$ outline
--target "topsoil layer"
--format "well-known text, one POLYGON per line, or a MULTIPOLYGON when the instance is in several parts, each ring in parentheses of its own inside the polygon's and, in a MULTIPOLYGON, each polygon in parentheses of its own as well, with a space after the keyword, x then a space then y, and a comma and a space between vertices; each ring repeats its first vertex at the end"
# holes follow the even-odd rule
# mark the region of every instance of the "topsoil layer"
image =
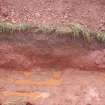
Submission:
POLYGON ((103 0, 0 0, 0 20, 4 20, 21 23, 21 22, 25 22, 37 24, 62 24, 66 23, 67 24, 73 22, 80 23, 87 26, 89 28, 93 30, 105 30, 105 1, 103 0))

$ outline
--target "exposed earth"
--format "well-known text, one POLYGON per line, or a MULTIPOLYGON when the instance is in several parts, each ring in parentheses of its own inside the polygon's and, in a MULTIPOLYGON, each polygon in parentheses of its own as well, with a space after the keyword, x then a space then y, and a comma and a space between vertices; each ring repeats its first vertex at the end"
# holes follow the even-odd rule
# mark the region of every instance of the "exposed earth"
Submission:
POLYGON ((1 105, 95 105, 104 105, 105 103, 105 63, 104 56, 105 58, 104 44, 96 43, 97 42, 91 43, 87 43, 83 41, 79 40, 71 40, 71 38, 66 36, 58 36, 40 35, 41 34, 35 35, 36 34, 32 35, 21 34, 17 34, 12 36, 8 35, 0 35, 0 72, 1 70, 0 77, 0 95, 1 93, 0 99, 1 105))
POLYGON ((0 0, 0 20, 5 20, 19 23, 24 22, 32 23, 37 24, 68 24, 72 22, 75 23, 80 23, 84 25, 93 30, 105 30, 104 28, 105 26, 105 1, 103 0, 30 0, 24 0, 20 1, 16 0, 0 0))
POLYGON ((7 71, 1 70, 0 77, 0 92, 1 96, 0 99, 2 104, 5 105, 104 105, 105 101, 105 74, 102 72, 90 71, 78 71, 78 69, 74 69, 70 68, 66 69, 63 71, 55 69, 49 69, 35 68, 34 70, 29 72, 25 71, 7 71))
MULTIPOLYGON (((23 33, 18 32, 11 35, 7 35, 0 32, 0 104, 3 105, 105 105, 105 48, 105 44, 94 41, 92 42, 87 42, 80 39, 72 39, 68 36, 62 35, 56 35, 34 34, 25 32, 23 33)), ((7 21, 19 23, 28 22, 26 23, 43 24, 58 24, 56 25, 68 24, 72 22, 80 23, 95 31, 104 30, 105 16, 104 9, 105 11, 105 1, 103 0, 57 0, 30 0, 32 1, 26 0, 19 1, 17 0, 0 0, 0 21, 7 21)))

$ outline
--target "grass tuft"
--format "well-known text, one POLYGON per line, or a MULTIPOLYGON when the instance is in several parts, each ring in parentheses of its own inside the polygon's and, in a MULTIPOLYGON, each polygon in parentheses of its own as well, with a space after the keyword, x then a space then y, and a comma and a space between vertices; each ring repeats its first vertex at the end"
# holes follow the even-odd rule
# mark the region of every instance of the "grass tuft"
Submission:
POLYGON ((37 33, 46 34, 51 34, 49 35, 54 34, 69 35, 69 36, 74 38, 72 39, 81 38, 86 41, 92 41, 94 37, 97 41, 101 42, 105 42, 105 32, 94 32, 90 31, 87 27, 85 27, 82 25, 75 23, 73 23, 69 25, 58 26, 48 25, 32 25, 23 23, 21 24, 17 24, 6 22, 0 22, 0 33, 13 33, 18 31, 21 32, 29 30, 33 32, 34 33, 39 34, 37 33))
POLYGON ((11 32, 20 31, 24 31, 28 30, 32 28, 32 26, 28 24, 15 24, 7 22, 0 22, 0 32, 11 32))
POLYGON ((79 37, 77 38, 84 38, 82 39, 86 40, 90 41, 91 39, 91 32, 86 28, 79 24, 72 24, 70 25, 73 35, 74 39, 75 38, 79 37))
POLYGON ((62 26, 60 27, 56 27, 56 33, 59 34, 68 35, 66 34, 71 34, 72 30, 71 31, 70 27, 66 26, 62 26))
POLYGON ((48 25, 43 26, 45 25, 40 25, 38 28, 40 32, 47 34, 50 34, 55 33, 56 29, 56 27, 48 25))
POLYGON ((105 42, 105 32, 98 32, 96 36, 96 39, 100 42, 105 42))

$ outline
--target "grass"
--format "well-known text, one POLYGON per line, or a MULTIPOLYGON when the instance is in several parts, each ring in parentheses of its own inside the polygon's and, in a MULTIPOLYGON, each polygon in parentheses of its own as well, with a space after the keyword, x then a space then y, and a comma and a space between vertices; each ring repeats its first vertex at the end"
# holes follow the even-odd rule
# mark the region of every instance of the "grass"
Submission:
POLYGON ((32 28, 32 26, 28 24, 23 24, 25 23, 21 24, 17 24, 19 25, 7 22, 0 22, 0 32, 3 32, 1 33, 6 32, 11 32, 9 33, 13 32, 11 33, 18 31, 24 31, 28 30, 32 28))
POLYGON ((38 34, 38 33, 47 34, 51 34, 49 35, 53 34, 68 35, 74 39, 78 38, 82 38, 84 40, 89 41, 93 41, 91 40, 95 39, 100 42, 105 42, 105 32, 95 32, 91 31, 86 27, 85 27, 82 25, 75 23, 74 25, 73 23, 69 25, 58 26, 46 25, 37 25, 23 24, 25 23, 21 24, 15 24, 7 22, 0 22, 0 33, 13 33, 18 31, 21 32, 21 31, 24 32, 28 30, 38 34))
MULTIPOLYGON (((41 25, 37 26, 37 28, 36 32, 38 32, 48 34, 54 33, 56 29, 56 27, 48 25, 41 25)), ((35 28, 34 27, 34 29, 35 29, 35 28)))
POLYGON ((96 33, 97 35, 96 34, 96 39, 100 42, 105 42, 105 32, 100 32, 96 33))
POLYGON ((90 30, 89 30, 86 28, 79 24, 71 24, 71 28, 73 35, 74 38, 78 37, 79 38, 83 38, 84 40, 88 40, 88 42, 91 38, 91 34, 90 30))

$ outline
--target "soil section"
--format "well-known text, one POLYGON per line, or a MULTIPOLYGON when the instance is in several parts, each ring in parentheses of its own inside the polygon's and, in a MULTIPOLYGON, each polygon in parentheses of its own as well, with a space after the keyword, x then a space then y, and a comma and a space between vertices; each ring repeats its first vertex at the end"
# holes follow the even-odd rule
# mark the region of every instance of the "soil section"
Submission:
POLYGON ((104 30, 105 32, 105 1, 103 0, 58 0, 37 0, 24 0, 20 1, 14 0, 0 0, 0 20, 5 20, 20 23, 26 22, 30 23, 39 24, 62 24, 75 23, 80 23, 84 25, 93 30, 104 30))

